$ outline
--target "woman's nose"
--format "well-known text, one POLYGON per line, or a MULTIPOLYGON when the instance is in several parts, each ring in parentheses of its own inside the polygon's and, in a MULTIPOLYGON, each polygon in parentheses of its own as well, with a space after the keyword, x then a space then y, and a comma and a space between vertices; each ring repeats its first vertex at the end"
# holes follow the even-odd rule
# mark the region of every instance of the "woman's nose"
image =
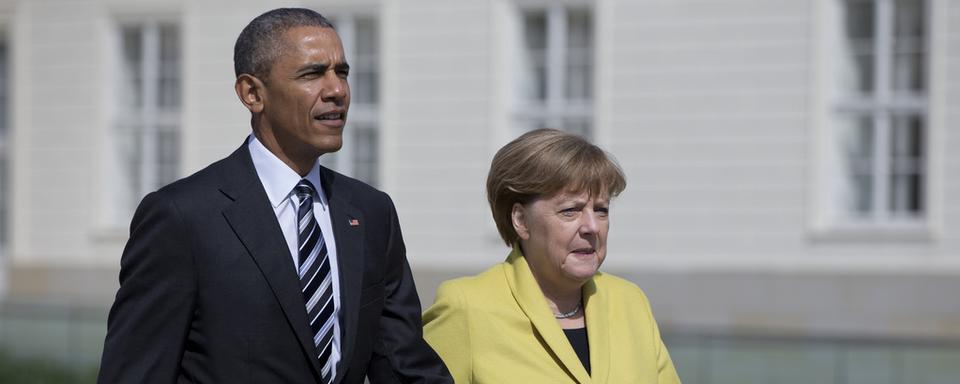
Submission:
POLYGON ((590 210, 581 215, 580 232, 584 234, 590 234, 598 232, 598 213, 590 210))

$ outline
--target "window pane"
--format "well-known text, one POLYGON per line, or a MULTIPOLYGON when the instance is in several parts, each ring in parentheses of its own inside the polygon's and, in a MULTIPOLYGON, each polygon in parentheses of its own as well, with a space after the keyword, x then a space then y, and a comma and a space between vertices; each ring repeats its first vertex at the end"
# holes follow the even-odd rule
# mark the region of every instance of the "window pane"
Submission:
POLYGON ((891 189, 889 196, 888 207, 894 215, 907 216, 916 216, 923 212, 923 189, 925 152, 923 122, 919 115, 911 115, 909 116, 894 116, 892 120, 890 147, 890 169, 889 173, 891 189))
POLYGON ((355 22, 356 28, 356 53, 363 55, 377 55, 379 51, 378 36, 379 38, 377 25, 373 18, 367 17, 358 17, 355 22))
POLYGON ((542 11, 529 11, 524 14, 524 23, 525 45, 526 49, 544 51, 547 47, 547 20, 546 13, 542 11))
POLYGON ((543 118, 531 117, 520 117, 515 120, 515 133, 520 134, 541 128, 549 128, 562 129, 562 127, 552 126, 546 122, 543 118))
POLYGON ((899 115, 893 117, 893 121, 891 147, 891 153, 894 158, 903 157, 919 158, 923 157, 924 150, 923 143, 923 124, 919 115, 913 115, 905 116, 899 115))
POLYGON ((925 6, 925 2, 921 0, 895 0, 895 17, 894 32, 896 37, 913 37, 918 38, 924 36, 925 32, 924 20, 925 6))
POLYGON ((350 82, 353 101, 356 104, 375 104, 378 100, 378 77, 376 73, 372 71, 363 71, 351 69, 351 73, 352 81, 350 82))
POLYGON ((924 2, 917 0, 899 0, 895 2, 894 43, 894 58, 892 74, 892 82, 894 91, 919 92, 925 90, 925 43, 924 2))
POLYGON ((379 142, 378 133, 375 125, 360 125, 353 125, 354 143, 353 153, 354 177, 375 186, 378 184, 378 166, 379 158, 378 154, 379 142))
POLYGON ((923 212, 923 176, 914 174, 894 174, 890 176, 891 192, 889 196, 889 208, 893 217, 919 217, 923 212))
POLYGON ((379 56, 379 34, 377 25, 372 18, 357 18, 355 22, 356 30, 354 35, 356 39, 354 47, 356 54, 351 63, 351 82, 352 98, 355 103, 374 104, 378 102, 379 96, 379 78, 378 74, 379 56))
POLYGON ((844 135, 844 152, 847 158, 861 159, 865 159, 869 160, 873 155, 873 144, 874 140, 873 136, 874 132, 872 125, 872 119, 868 116, 849 117, 851 125, 844 128, 850 131, 844 135))
POLYGON ((160 64, 159 68, 158 101, 160 108, 176 108, 180 106, 181 102, 181 90, 180 88, 181 80, 180 33, 178 27, 174 25, 161 25, 160 30, 160 53, 159 51, 160 64))
POLYGON ((121 170, 121 182, 125 184, 122 189, 123 190, 132 192, 127 203, 129 209, 133 209, 137 199, 142 195, 140 184, 141 177, 142 157, 142 141, 140 137, 143 128, 141 125, 127 122, 119 124, 115 137, 121 170))
POLYGON ((141 28, 128 26, 122 28, 122 52, 123 62, 121 67, 123 72, 120 87, 119 101, 128 108, 142 108, 142 102, 143 76, 142 70, 143 58, 142 38, 143 34, 141 28))
POLYGON ((180 142, 180 133, 178 127, 174 126, 161 126, 156 132, 156 153, 157 175, 155 188, 161 187, 175 180, 179 176, 180 142))
POLYGON ((875 5, 874 1, 854 0, 848 0, 845 5, 846 33, 847 37, 851 39, 872 40, 875 36, 875 5))
POLYGON ((847 94, 867 94, 874 91, 874 42, 875 36, 874 3, 869 1, 847 1, 843 8, 843 18, 845 35, 844 46, 839 56, 841 60, 839 84, 841 92, 847 94))
POLYGON ((840 204, 845 212, 854 216, 866 216, 872 211, 873 181, 874 131, 872 118, 868 116, 849 116, 838 119, 840 139, 841 158, 844 163, 841 172, 843 176, 838 185, 841 199, 840 204))
POLYGON ((182 101, 182 58, 181 33, 177 24, 162 22, 146 22, 122 26, 118 31, 121 41, 121 49, 119 53, 121 76, 117 77, 119 91, 112 141, 115 146, 118 170, 110 190, 117 202, 115 213, 111 215, 116 226, 126 224, 135 207, 144 194, 173 181, 179 176, 180 160, 180 112, 182 101), (143 93, 148 88, 153 94, 145 100, 143 93), (144 72, 144 68, 151 68, 150 72, 144 72))
POLYGON ((581 136, 588 140, 592 140, 592 133, 590 121, 586 119, 580 118, 569 118, 564 120, 562 129, 567 132, 581 136))
POLYGON ((892 73, 894 92, 911 91, 916 93, 924 90, 925 86, 925 56, 921 53, 897 53, 894 60, 892 73))
POLYGON ((547 45, 547 20, 545 12, 526 12, 524 16, 524 74, 522 78, 524 83, 522 88, 524 93, 523 100, 545 100, 547 93, 546 49, 547 45))
POLYGON ((927 67, 929 60, 927 47, 926 0, 841 0, 841 40, 836 82, 839 91, 836 108, 843 115, 836 122, 838 141, 837 166, 828 171, 833 182, 831 194, 843 213, 873 221, 893 221, 918 218, 923 215, 926 174, 925 167, 926 157, 924 121, 923 106, 915 110, 903 101, 922 102, 927 85, 927 67), (877 103, 873 93, 881 93, 893 95, 890 103, 877 103), (875 82, 876 66, 881 64, 890 71, 875 82), (884 55, 878 56, 877 48, 881 48, 884 55), (880 21, 877 16, 889 17, 880 21))
POLYGON ((568 44, 566 61, 567 71, 565 96, 569 99, 585 100, 592 98, 592 63, 593 59, 592 38, 592 20, 588 10, 572 10, 567 13, 567 40, 568 44))
POLYGON ((592 13, 589 8, 554 5, 547 9, 527 10, 523 12, 524 71, 521 80, 524 104, 516 111, 515 130, 522 133, 537 128, 554 128, 581 135, 588 138, 592 136, 592 115, 594 38, 592 13))

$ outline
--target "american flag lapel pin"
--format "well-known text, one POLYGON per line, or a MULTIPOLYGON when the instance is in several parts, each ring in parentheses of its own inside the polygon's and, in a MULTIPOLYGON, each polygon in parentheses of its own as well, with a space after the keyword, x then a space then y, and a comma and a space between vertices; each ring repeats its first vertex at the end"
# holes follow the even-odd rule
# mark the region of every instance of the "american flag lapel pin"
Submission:
POLYGON ((358 219, 350 219, 349 221, 349 225, 353 227, 356 227, 360 225, 360 223, 358 219))

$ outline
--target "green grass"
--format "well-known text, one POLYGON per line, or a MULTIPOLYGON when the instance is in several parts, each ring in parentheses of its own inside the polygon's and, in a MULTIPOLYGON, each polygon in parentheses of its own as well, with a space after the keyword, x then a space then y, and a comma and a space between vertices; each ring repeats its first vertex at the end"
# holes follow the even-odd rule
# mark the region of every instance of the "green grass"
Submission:
POLYGON ((96 383, 97 366, 79 368, 71 367, 42 359, 13 357, 10 353, 0 351, 0 383, 37 384, 69 384, 96 383))

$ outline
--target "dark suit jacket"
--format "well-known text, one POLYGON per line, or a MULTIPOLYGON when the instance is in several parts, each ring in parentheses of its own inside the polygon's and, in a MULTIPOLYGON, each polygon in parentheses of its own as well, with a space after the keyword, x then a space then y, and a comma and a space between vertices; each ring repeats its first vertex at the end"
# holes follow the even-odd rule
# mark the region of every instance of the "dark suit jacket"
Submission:
MULTIPOLYGON (((121 258, 120 287, 110 313, 99 378, 100 383, 314 383, 320 380, 320 367, 312 341, 300 288, 289 250, 245 144, 228 157, 144 197, 131 222, 130 237, 121 258)), ((351 178, 321 167, 321 181, 331 209, 331 220, 336 239, 341 293, 341 359, 337 367, 336 383, 361 383, 367 374, 372 383, 414 382, 421 383, 452 382, 446 369, 432 349, 422 339, 421 308, 406 257, 396 211, 390 198, 384 193, 351 178)))

